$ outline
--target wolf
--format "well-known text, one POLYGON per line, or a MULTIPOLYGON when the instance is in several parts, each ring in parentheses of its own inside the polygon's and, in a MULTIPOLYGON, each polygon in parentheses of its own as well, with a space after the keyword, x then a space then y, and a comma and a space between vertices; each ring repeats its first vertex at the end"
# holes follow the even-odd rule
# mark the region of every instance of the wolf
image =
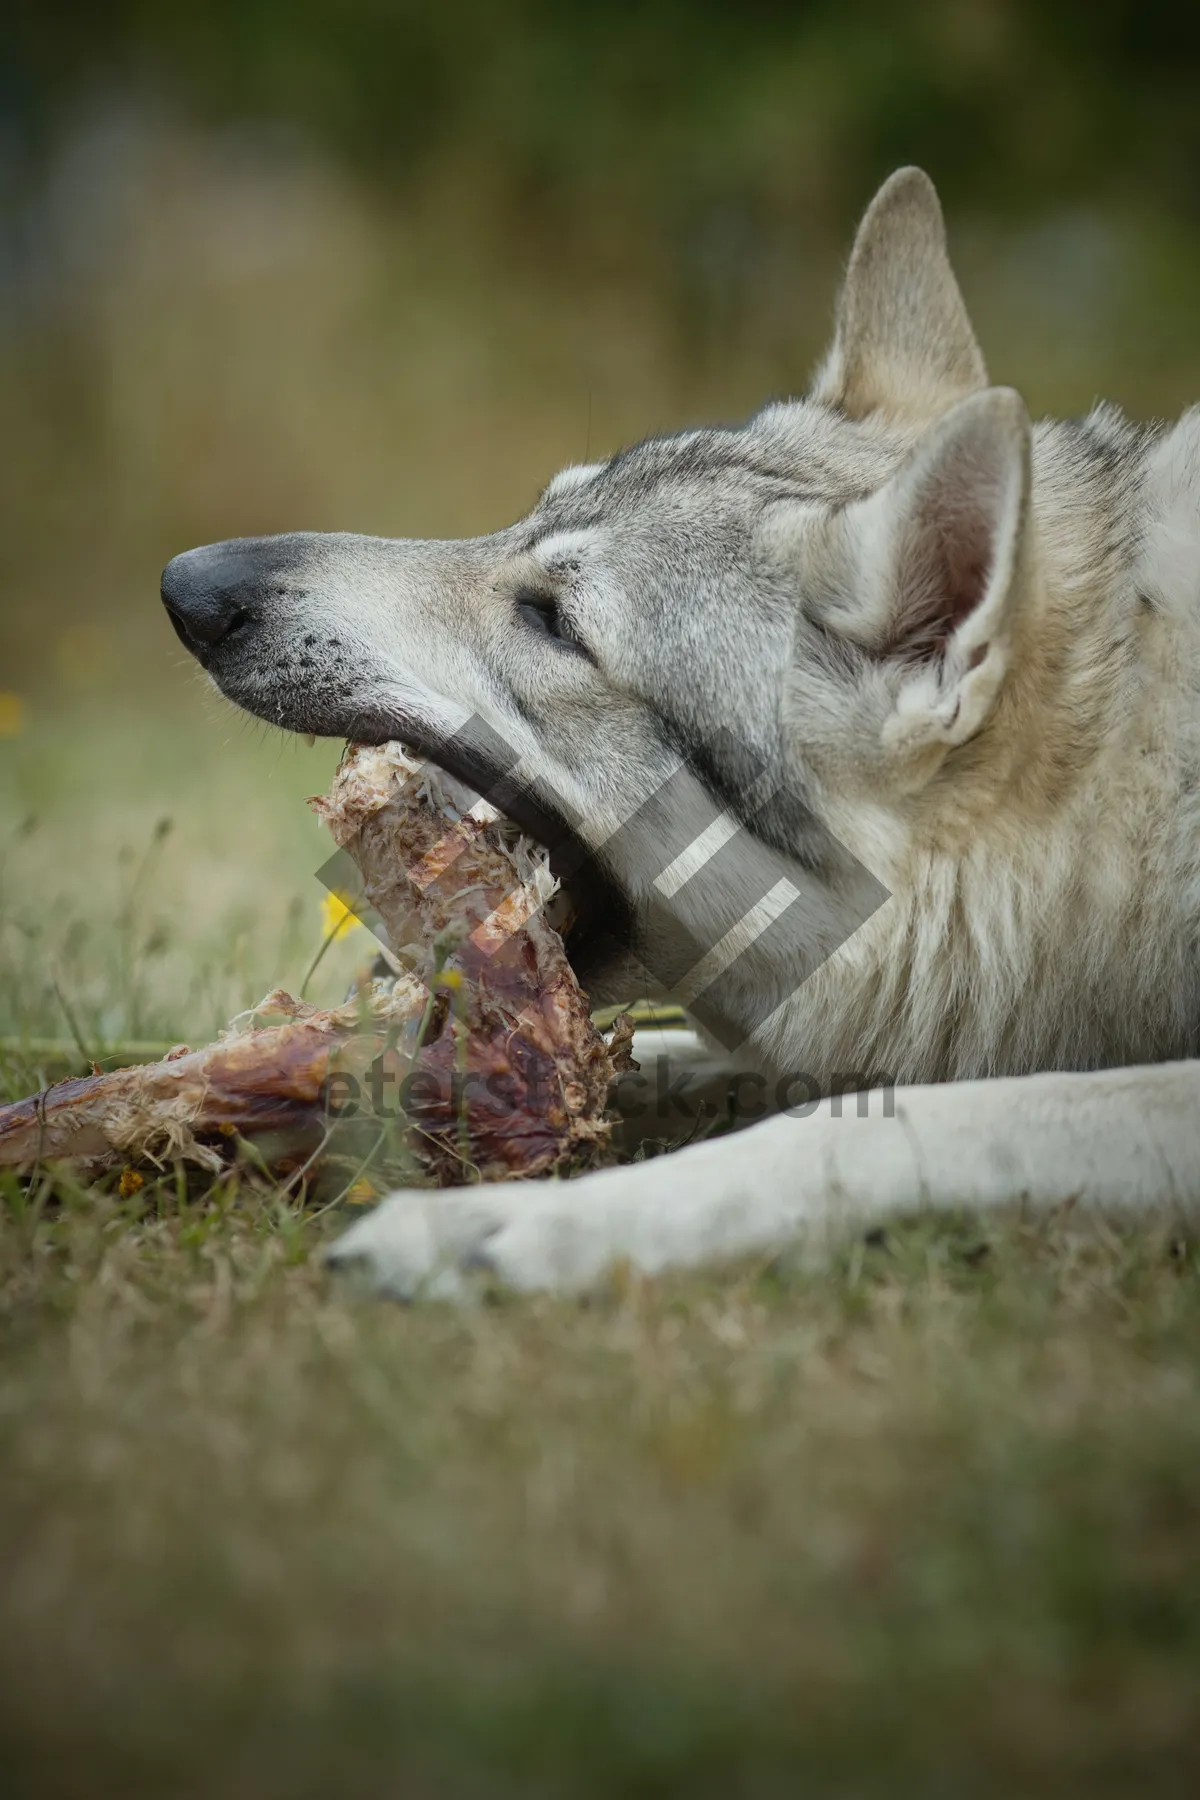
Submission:
POLYGON ((330 1253, 395 1295, 461 1296, 480 1278, 522 1289, 579 1290, 620 1264, 645 1273, 810 1247, 920 1208, 1194 1206, 1200 1186, 1200 409, 1169 426, 1133 424, 1107 404, 1076 420, 1032 423, 1016 391, 992 386, 950 263, 936 189, 919 169, 888 179, 863 216, 843 282, 832 345, 804 398, 768 404, 745 424, 664 435, 554 477, 527 518, 490 536, 450 543, 303 533, 211 545, 178 556, 164 572, 162 596, 179 635, 227 697, 277 726, 372 743, 398 737, 480 789, 506 783, 508 813, 564 857, 586 919, 578 955, 593 999, 626 999, 646 968, 682 973, 709 957, 705 1020, 740 1069, 807 1073, 815 1101, 671 1154, 566 1180, 395 1195, 350 1230, 330 1253), (842 1108, 834 1071, 886 1072, 893 1105, 842 1108), (788 930, 762 909, 762 866, 787 902, 788 930))

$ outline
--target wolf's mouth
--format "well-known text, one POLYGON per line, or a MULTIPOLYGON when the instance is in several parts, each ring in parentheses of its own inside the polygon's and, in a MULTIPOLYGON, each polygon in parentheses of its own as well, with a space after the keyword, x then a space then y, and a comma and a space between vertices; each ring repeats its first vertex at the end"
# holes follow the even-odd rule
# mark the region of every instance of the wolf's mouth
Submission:
POLYGON ((449 739, 425 729, 415 721, 383 718, 355 720, 354 743, 376 745, 397 740, 419 757, 435 765, 495 806, 518 829, 548 850, 550 869, 559 881, 566 904, 562 925, 575 971, 586 989, 590 972, 600 969, 614 953, 621 953, 630 941, 631 911, 627 901, 600 862, 549 801, 503 771, 498 757, 476 738, 461 733, 449 739))
POLYGON ((482 744, 462 733, 450 738, 428 730, 412 719, 356 720, 352 742, 359 744, 378 745, 394 740, 401 743, 416 756, 435 765, 490 802, 516 826, 550 851, 552 869, 561 876, 555 858, 566 868, 568 845, 577 842, 562 816, 525 785, 512 779, 482 744))

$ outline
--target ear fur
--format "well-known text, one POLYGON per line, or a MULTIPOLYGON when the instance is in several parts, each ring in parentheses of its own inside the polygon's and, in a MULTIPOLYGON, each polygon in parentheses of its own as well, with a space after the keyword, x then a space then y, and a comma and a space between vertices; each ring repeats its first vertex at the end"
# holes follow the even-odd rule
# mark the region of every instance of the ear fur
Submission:
POLYGON ((876 411, 900 420, 928 420, 987 385, 987 371, 948 258, 943 216, 934 185, 921 170, 911 167, 896 171, 876 194, 859 226, 838 305, 834 343, 814 382, 811 396, 858 419, 876 411))
POLYGON ((1027 576, 1031 430, 1024 403, 1012 389, 991 389, 959 403, 933 430, 885 487, 855 508, 852 532, 859 546, 857 591, 843 629, 898 671, 894 714, 884 726, 884 744, 893 747, 939 744, 950 749, 974 735, 986 720, 1009 665, 1016 608, 1027 576))

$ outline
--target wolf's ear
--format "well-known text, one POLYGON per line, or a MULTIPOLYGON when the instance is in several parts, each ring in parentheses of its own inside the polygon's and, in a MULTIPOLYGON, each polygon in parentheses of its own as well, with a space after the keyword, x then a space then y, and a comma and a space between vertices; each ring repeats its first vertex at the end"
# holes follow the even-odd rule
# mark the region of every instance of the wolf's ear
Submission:
POLYGON ((884 488, 843 515, 855 572, 842 599, 826 609, 825 625, 861 645, 886 676, 895 705, 882 730, 885 749, 952 748, 974 735, 985 722, 1009 666, 1017 604, 1030 571, 1028 546, 1031 428, 1022 399, 1011 389, 992 389, 957 404, 884 488))
POLYGON ((987 386, 986 368, 948 258, 943 217, 934 185, 920 169, 909 167, 894 173, 875 196, 859 226, 839 301, 834 342, 813 383, 812 397, 858 418, 877 410, 906 419, 932 419, 958 400, 987 386))

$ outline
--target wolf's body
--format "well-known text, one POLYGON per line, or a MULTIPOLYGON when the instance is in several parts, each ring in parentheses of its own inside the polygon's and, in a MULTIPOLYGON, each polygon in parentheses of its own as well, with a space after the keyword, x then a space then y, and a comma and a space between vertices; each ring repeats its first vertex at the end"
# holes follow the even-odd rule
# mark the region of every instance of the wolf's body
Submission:
MULTIPOLYGON (((412 740, 433 755, 474 756, 479 780, 490 775, 487 751, 462 752, 466 718, 518 754, 536 819, 586 838, 634 923, 643 959, 679 968, 720 942, 742 951, 716 990, 740 1064, 832 1082, 836 1071, 877 1071, 902 1084, 893 1110, 822 1107, 654 1161, 564 1183, 397 1198, 347 1234, 341 1254, 364 1257, 393 1290, 457 1290, 464 1266, 482 1261, 519 1286, 579 1285, 621 1257, 649 1270, 782 1245, 816 1225, 855 1225, 906 1206, 1078 1201, 1119 1207, 1199 1199, 1200 939, 1200 411, 1167 428, 1136 428, 1111 409, 1031 429, 1017 396, 988 382, 948 261, 937 202, 924 176, 905 170, 883 188, 864 220, 846 278, 834 347, 807 401, 769 407, 743 428, 652 440, 600 466, 563 472, 518 527, 459 546, 306 536, 215 546, 176 560, 163 587, 181 633, 234 700, 295 729, 412 740), (791 931, 746 935, 757 858, 794 898, 791 931), (668 794, 674 843, 710 850, 708 879, 663 853, 661 796, 668 794)), ((618 960, 606 972, 613 999, 632 977, 618 960)))

